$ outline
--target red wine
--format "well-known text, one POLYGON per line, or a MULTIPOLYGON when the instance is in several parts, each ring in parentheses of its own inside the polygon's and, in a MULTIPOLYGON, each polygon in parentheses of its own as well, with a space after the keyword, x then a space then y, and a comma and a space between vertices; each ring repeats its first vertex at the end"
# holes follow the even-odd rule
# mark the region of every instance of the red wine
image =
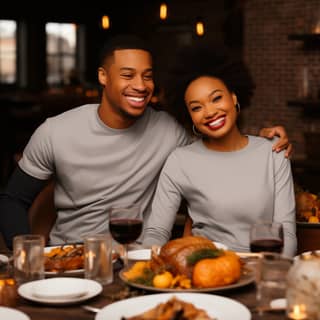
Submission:
POLYGON ((261 251, 270 252, 274 252, 281 253, 283 248, 283 241, 279 239, 258 239, 251 242, 250 245, 251 252, 263 252, 261 251))
POLYGON ((140 235, 142 231, 142 222, 141 220, 133 219, 112 219, 114 220, 110 220, 109 225, 110 231, 113 238, 118 242, 122 244, 129 244, 135 241, 140 235))

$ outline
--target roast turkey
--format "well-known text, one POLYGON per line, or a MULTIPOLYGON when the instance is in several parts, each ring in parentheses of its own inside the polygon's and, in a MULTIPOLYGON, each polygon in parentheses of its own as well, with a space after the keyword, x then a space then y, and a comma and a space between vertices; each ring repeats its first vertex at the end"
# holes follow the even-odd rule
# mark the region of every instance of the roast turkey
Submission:
POLYGON ((217 250, 217 249, 213 242, 206 238, 199 236, 187 236, 189 237, 178 238, 170 241, 165 244, 161 249, 159 254, 152 252, 152 256, 151 265, 152 269, 156 270, 163 269, 168 270, 174 274, 178 274, 185 275, 190 279, 192 275, 193 266, 188 263, 188 258, 194 253, 203 249, 208 249, 217 250))

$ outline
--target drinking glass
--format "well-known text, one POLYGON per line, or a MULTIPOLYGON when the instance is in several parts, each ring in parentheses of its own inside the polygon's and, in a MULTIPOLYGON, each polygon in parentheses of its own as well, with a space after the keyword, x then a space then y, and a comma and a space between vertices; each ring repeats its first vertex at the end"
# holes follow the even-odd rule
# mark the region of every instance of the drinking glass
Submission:
POLYGON ((281 223, 273 222, 259 222, 251 226, 250 233, 250 248, 251 252, 271 252, 282 253, 284 240, 283 237, 283 227, 281 223))
POLYGON ((260 278, 257 284, 256 298, 257 302, 257 309, 261 315, 264 310, 268 310, 275 303, 284 299, 286 295, 287 282, 286 284, 287 275, 292 263, 292 260, 281 255, 281 254, 273 252, 263 252, 261 255, 260 274, 260 278))
POLYGON ((84 238, 84 252, 85 278, 95 280, 99 282, 104 285, 112 282, 113 280, 112 250, 112 241, 111 237, 109 233, 105 234, 99 234, 89 235, 84 238))
POLYGON ((28 234, 24 235, 15 236, 13 242, 14 271, 15 278, 19 285, 26 282, 35 280, 44 279, 44 246, 45 240, 43 235, 28 234))
POLYGON ((123 256, 122 258, 125 268, 128 264, 128 260, 127 251, 128 245, 136 241, 139 237, 142 231, 143 222, 142 211, 139 205, 133 204, 131 205, 115 206, 110 208, 109 215, 109 229, 112 236, 114 240, 123 245, 123 256))

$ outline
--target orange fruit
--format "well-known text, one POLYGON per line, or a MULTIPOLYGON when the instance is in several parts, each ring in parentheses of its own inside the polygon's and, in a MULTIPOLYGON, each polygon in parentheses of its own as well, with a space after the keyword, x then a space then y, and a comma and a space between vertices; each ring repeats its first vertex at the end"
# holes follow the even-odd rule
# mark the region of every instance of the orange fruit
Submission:
POLYGON ((198 261, 194 267, 193 272, 192 281, 194 286, 201 288, 210 288, 227 285, 236 282, 240 278, 241 274, 241 264, 238 256, 234 252, 230 251, 225 251, 225 254, 216 258, 209 258, 198 261))
POLYGON ((170 272, 166 271, 164 273, 158 274, 154 276, 153 281, 153 286, 157 288, 169 288, 171 285, 173 281, 173 276, 170 272))

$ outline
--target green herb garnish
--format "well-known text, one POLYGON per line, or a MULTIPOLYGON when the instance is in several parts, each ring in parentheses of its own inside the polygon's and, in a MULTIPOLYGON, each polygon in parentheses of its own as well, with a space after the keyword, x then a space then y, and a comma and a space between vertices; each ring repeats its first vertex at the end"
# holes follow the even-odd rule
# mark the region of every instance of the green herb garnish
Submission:
POLYGON ((202 249, 195 251, 185 259, 187 259, 187 264, 189 265, 193 265, 197 263, 200 260, 207 258, 216 258, 220 256, 224 255, 224 251, 220 249, 214 249, 204 248, 206 249, 202 249))
POLYGON ((145 268, 143 272, 143 275, 140 276, 129 281, 135 283, 148 286, 152 286, 154 275, 155 277, 155 274, 151 269, 145 268))

